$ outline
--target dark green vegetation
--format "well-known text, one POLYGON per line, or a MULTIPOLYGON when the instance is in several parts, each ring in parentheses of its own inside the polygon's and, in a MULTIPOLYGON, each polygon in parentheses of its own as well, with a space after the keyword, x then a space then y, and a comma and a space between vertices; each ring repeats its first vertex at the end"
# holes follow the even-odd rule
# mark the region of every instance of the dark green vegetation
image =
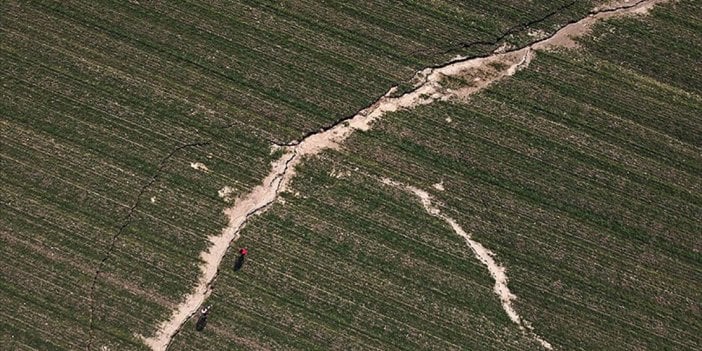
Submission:
MULTIPOLYGON (((546 17, 531 28, 551 30, 558 24, 583 15, 593 5, 588 1, 544 1, 519 3, 505 0, 457 5, 449 2, 365 3, 355 5, 321 4, 317 1, 209 3, 181 1, 152 2, 100 1, 3 1, 0 10, 0 124, 0 239, 0 345, 5 349, 91 349, 106 346, 113 350, 144 349, 133 334, 151 332, 199 275, 197 254, 206 247, 205 238, 225 226, 220 210, 227 205, 216 194, 225 185, 233 188, 235 197, 258 183, 268 171, 270 141, 288 142, 367 105, 394 84, 410 78, 414 71, 459 53, 486 53, 498 44, 473 45, 461 50, 463 42, 493 41, 511 28, 546 17), (190 162, 201 162, 209 168, 210 174, 190 168, 190 162)), ((447 262, 451 269, 465 270, 463 263, 447 262)), ((452 339, 457 340, 457 333, 444 330, 452 339)), ((518 35, 504 39, 516 41, 525 39, 518 35)), ((480 287, 489 282, 482 276, 480 287)))
POLYGON ((291 195, 245 229, 240 244, 250 247, 250 260, 242 272, 224 272, 210 301, 216 306, 206 332, 196 333, 191 323, 175 340, 174 350, 195 350, 202 344, 217 348, 258 349, 538 349, 508 321, 491 290, 492 279, 448 226, 427 214, 416 199, 378 182, 383 175, 430 191, 446 212, 496 255, 508 273, 518 312, 559 350, 697 350, 702 343, 702 222, 702 73, 702 8, 699 2, 685 1, 654 10, 650 17, 616 20, 598 27, 582 50, 539 54, 529 68, 461 104, 437 104, 388 116, 371 131, 353 135, 343 151, 326 153, 302 166, 293 185, 300 196, 291 195), (442 181, 446 191, 436 191, 431 185, 442 181))

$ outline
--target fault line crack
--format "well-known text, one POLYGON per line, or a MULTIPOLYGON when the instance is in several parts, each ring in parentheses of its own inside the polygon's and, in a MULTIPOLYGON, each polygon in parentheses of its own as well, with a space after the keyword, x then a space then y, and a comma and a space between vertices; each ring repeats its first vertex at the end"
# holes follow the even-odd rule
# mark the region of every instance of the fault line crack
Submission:
MULTIPOLYGON (((428 68, 416 73, 424 79, 411 91, 395 97, 396 88, 394 87, 368 107, 362 109, 353 116, 340 119, 334 124, 309 133, 302 139, 280 148, 283 152, 282 156, 271 164, 271 171, 260 184, 236 200, 233 206, 224 210, 230 222, 219 235, 210 235, 211 246, 200 254, 203 263, 200 267, 202 274, 195 288, 176 309, 168 320, 162 321, 153 337, 143 337, 144 342, 154 350, 165 350, 185 323, 198 309, 210 294, 212 285, 218 274, 221 263, 232 242, 238 239, 240 232, 250 217, 264 213, 281 193, 286 191, 295 174, 295 168, 306 157, 316 155, 326 149, 337 149, 355 130, 368 131, 373 124, 387 113, 451 99, 465 98, 483 89, 494 82, 513 75, 529 64, 536 50, 558 47, 569 47, 575 45, 572 38, 588 32, 593 23, 611 17, 636 13, 646 13, 651 7, 669 0, 641 0, 636 3, 591 11, 587 17, 564 25, 555 33, 517 49, 510 49, 481 56, 459 58, 442 65, 428 68), (472 69, 494 67, 491 75, 475 84, 458 91, 451 91, 440 84, 445 77, 460 76, 472 69), (493 66, 504 66, 499 69, 493 66), (494 65, 497 61, 502 65, 494 65)), ((517 324, 532 331, 528 322, 518 319, 517 324)), ((546 349, 551 345, 532 334, 546 349)))
MULTIPOLYGON (((574 0, 555 9, 540 18, 516 25, 509 28, 501 34, 491 41, 480 40, 471 42, 463 42, 456 44, 440 53, 443 54, 447 54, 459 50, 463 50, 471 48, 475 46, 496 46, 505 40, 509 36, 521 33, 529 29, 534 26, 544 22, 557 15, 562 13, 577 4, 579 0, 574 0)), ((556 31, 560 29, 559 27, 556 31)))
POLYGON ((139 206, 141 199, 148 189, 155 183, 165 167, 168 161, 178 152, 186 148, 200 147, 209 145, 211 141, 203 141, 184 144, 175 148, 159 161, 156 171, 140 189, 132 205, 128 210, 121 224, 116 232, 111 238, 108 246, 105 250, 105 252, 96 269, 90 286, 88 295, 89 303, 89 320, 88 339, 86 345, 86 350, 92 350, 92 345, 94 340, 95 318, 96 313, 95 298, 99 277, 103 270, 105 265, 112 255, 114 249, 118 239, 132 222, 134 214, 139 206))

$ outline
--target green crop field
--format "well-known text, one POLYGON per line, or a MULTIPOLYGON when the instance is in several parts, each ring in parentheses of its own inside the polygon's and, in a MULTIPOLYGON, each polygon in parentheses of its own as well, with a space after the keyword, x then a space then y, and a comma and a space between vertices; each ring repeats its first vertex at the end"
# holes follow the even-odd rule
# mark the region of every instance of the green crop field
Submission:
MULTIPOLYGON (((194 350, 205 344, 217 349, 430 349, 509 350, 542 349, 509 321, 492 289, 490 274, 445 222, 428 215, 416 198, 378 181, 385 176, 429 191, 444 213, 458 221, 506 267, 518 312, 533 325, 535 332, 561 350, 697 350, 702 343, 702 255, 702 94, 700 4, 683 0, 676 5, 655 9, 650 17, 618 19, 599 26, 577 51, 539 52, 529 67, 463 103, 438 103, 388 116, 370 131, 354 134, 341 151, 327 152, 301 166, 290 194, 245 229, 238 244, 251 250, 248 266, 242 272, 224 271, 209 302, 215 307, 206 331, 196 332, 192 324, 175 338, 173 350, 194 350), (444 192, 432 187, 441 182, 444 192)), ((231 267, 233 254, 224 263, 231 267)))
POLYGON ((349 5, 311 1, 264 2, 4 1, 0 6, 1 149, 0 156, 1 207, 0 232, 3 262, 0 266, 0 343, 3 349, 146 349, 136 334, 150 335, 194 284, 199 274, 199 253, 206 248, 208 236, 219 232, 227 222, 220 211, 231 204, 217 195, 227 185, 232 199, 256 185, 269 170, 271 143, 288 143, 354 112, 373 101, 393 85, 408 80, 416 70, 460 54, 485 54, 504 42, 524 43, 526 27, 551 31, 560 24, 582 16, 594 5, 588 1, 542 1, 520 4, 509 1, 483 1, 470 4, 378 1, 349 5))
MULTIPOLYGON (((443 102, 388 115, 368 132, 356 132, 340 150, 328 151, 301 164, 291 186, 265 214, 250 219, 235 246, 247 246, 251 253, 243 270, 233 272, 234 253, 226 255, 210 299, 213 311, 205 331, 195 332, 193 317, 173 340, 170 350, 281 349, 426 349, 513 350, 542 349, 531 334, 520 331, 502 309, 489 272, 445 222, 428 214, 416 197, 380 182, 383 176, 427 190, 444 212, 493 252, 507 273, 518 313, 557 349, 692 350, 702 346, 702 223, 702 6, 696 0, 682 0, 656 8, 649 16, 617 19, 598 26, 577 50, 538 53, 529 67, 464 102, 443 102)), ((597 1, 380 1, 351 3, 296 1, 5 1, 0 4, 0 282, 0 350, 147 350, 139 335, 149 336, 194 286, 200 274, 200 254, 228 222, 222 211, 263 180, 278 155, 270 147, 294 142, 359 111, 397 84, 403 92, 416 71, 464 55, 486 55, 504 44, 522 45, 588 14, 597 1)))

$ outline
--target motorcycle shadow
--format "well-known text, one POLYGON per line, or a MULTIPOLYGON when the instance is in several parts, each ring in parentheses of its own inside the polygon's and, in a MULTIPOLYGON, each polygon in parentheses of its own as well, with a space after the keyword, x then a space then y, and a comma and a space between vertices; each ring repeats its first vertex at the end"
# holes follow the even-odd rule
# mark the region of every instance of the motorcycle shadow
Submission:
POLYGON ((198 320, 196 324, 196 330, 198 331, 202 331, 205 327, 207 323, 207 317, 205 316, 201 316, 198 320))

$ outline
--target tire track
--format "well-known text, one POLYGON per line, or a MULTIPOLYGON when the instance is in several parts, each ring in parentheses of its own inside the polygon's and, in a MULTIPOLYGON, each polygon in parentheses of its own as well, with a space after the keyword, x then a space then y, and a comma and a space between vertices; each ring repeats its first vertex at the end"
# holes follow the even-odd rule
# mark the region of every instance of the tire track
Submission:
MULTIPOLYGON (((307 157, 311 157, 327 149, 337 149, 355 130, 368 131, 373 124, 387 113, 451 99, 465 99, 495 82, 510 76, 529 65, 536 50, 544 50, 561 47, 572 47, 577 44, 572 38, 586 34, 596 22, 609 18, 633 14, 646 14, 653 6, 670 0, 642 0, 632 3, 626 0, 621 3, 592 10, 585 18, 565 24, 557 31, 547 37, 515 49, 501 47, 487 55, 476 57, 459 57, 441 66, 430 67, 418 72, 413 80, 416 84, 412 90, 396 97, 397 87, 392 88, 372 104, 350 117, 340 119, 333 125, 308 134, 301 140, 275 146, 284 152, 281 158, 272 163, 272 170, 263 181, 248 194, 237 199, 233 207, 223 210, 229 219, 229 224, 220 234, 209 236, 212 246, 200 255, 203 262, 201 269, 202 274, 195 289, 178 306, 169 319, 160 323, 154 337, 142 337, 144 342, 155 351, 166 350, 173 338, 211 293, 223 258, 232 242, 237 239, 247 220, 251 217, 265 212, 281 192, 286 191, 295 175, 295 167, 307 157), (462 83, 454 88, 449 83, 456 78, 462 83)), ((512 320, 549 350, 551 345, 533 332, 528 322, 521 319, 508 302, 514 297, 506 287, 506 277, 503 269, 486 253, 485 263, 495 271, 496 287, 505 298, 503 306, 512 320)), ((454 230, 460 229, 457 224, 454 230)))

